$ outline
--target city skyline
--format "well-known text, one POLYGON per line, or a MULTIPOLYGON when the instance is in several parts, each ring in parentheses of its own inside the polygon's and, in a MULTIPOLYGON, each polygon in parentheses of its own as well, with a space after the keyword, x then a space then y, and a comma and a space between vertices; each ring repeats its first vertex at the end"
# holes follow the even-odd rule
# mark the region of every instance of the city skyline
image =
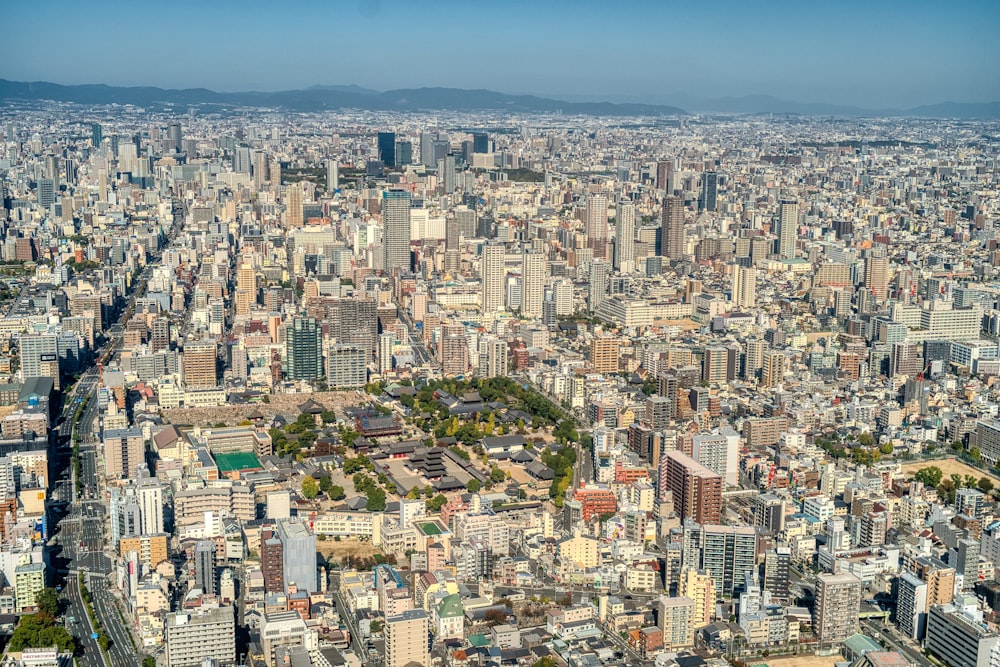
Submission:
POLYGON ((497 90, 512 94, 534 94, 574 101, 638 102, 696 108, 719 98, 763 95, 804 103, 855 106, 867 109, 899 109, 945 102, 992 102, 1000 100, 1000 79, 994 75, 1000 56, 989 32, 1000 22, 1000 6, 983 2, 962 2, 943 13, 931 3, 881 3, 873 8, 852 2, 821 10, 780 2, 763 7, 679 6, 634 2, 627 7, 632 19, 609 29, 606 15, 594 3, 548 3, 542 8, 515 1, 503 14, 449 2, 412 4, 372 0, 335 8, 306 2, 289 11, 247 11, 228 2, 200 5, 177 3, 167 13, 154 6, 125 6, 112 2, 83 6, 57 2, 46 3, 50 12, 23 5, 7 8, 10 23, 28 28, 11 33, 1 76, 12 80, 175 88, 207 88, 222 92, 291 90, 320 85, 354 85, 377 90, 436 87, 497 90), (79 42, 81 35, 103 33, 115 36, 112 50, 76 48, 72 59, 63 58, 50 44, 79 42), (42 18, 56 18, 43 26, 49 40, 37 40, 42 18), (116 59, 114 52, 137 55, 116 59), (189 20, 196 8, 200 20, 189 20))

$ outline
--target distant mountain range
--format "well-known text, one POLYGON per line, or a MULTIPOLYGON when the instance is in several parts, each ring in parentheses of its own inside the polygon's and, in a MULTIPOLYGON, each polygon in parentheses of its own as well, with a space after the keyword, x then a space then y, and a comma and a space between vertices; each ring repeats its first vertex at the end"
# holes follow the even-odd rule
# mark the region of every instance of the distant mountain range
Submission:
POLYGON ((478 111, 499 110, 524 113, 556 112, 605 116, 674 115, 685 114, 681 108, 665 105, 635 104, 616 104, 604 102, 570 102, 529 95, 512 95, 486 90, 468 90, 448 88, 425 88, 393 90, 381 92, 354 86, 314 86, 308 89, 273 92, 241 92, 223 93, 202 88, 188 89, 164 89, 152 87, 116 87, 104 85, 63 85, 45 82, 16 82, 0 79, 0 100, 47 100, 85 104, 130 104, 144 107, 178 105, 210 105, 222 107, 258 107, 281 108, 296 111, 318 111, 348 108, 385 111, 451 110, 462 111, 478 111))
POLYGON ((739 114, 788 114, 857 117, 881 117, 892 116, 973 119, 1000 119, 1000 102, 984 103, 946 102, 907 109, 867 109, 854 106, 795 102, 764 95, 702 99, 679 94, 667 97, 674 105, 631 102, 589 101, 585 99, 559 100, 533 95, 516 95, 481 89, 472 90, 436 87, 379 91, 355 85, 316 85, 306 89, 274 92, 218 92, 203 88, 183 89, 165 89, 153 87, 119 87, 100 84, 84 85, 63 85, 46 82, 17 82, 0 79, 0 101, 31 100, 47 100, 85 104, 130 104, 144 107, 206 105, 223 108, 244 107, 284 108, 293 111, 317 111, 350 108, 384 111, 452 110, 457 111, 486 111, 497 110, 524 113, 550 113, 583 114, 599 116, 668 115, 685 115, 688 110, 703 113, 739 114))

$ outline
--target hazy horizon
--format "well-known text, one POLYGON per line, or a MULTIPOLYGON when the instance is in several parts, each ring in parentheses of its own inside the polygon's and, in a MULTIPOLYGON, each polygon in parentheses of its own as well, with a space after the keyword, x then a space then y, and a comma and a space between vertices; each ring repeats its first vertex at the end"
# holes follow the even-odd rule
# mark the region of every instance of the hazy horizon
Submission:
POLYGON ((853 1, 818 7, 781 0, 758 7, 747 4, 701 3, 694 6, 638 1, 612 6, 587 0, 536 4, 514 0, 497 7, 447 1, 364 0, 336 5, 306 1, 289 8, 260 2, 195 3, 183 0, 164 7, 113 2, 78 3, 68 2, 18 3, 4 10, 8 25, 17 26, 3 46, 2 79, 171 88, 207 88, 221 92, 290 90, 319 85, 353 85, 380 90, 429 87, 476 88, 573 100, 640 102, 683 106, 687 100, 764 95, 801 103, 899 109, 944 102, 1000 102, 1000 50, 993 36, 1000 23, 1000 3, 972 1, 943 6, 921 1, 868 4, 853 1))

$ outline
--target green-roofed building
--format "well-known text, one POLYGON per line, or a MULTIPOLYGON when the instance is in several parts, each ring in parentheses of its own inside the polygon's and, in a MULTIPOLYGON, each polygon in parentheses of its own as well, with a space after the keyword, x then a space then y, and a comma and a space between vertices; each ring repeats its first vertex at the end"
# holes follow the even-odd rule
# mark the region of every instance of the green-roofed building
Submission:
POLYGON ((460 594, 451 594, 441 599, 434 609, 433 618, 435 637, 438 642, 449 639, 464 639, 464 614, 460 594))

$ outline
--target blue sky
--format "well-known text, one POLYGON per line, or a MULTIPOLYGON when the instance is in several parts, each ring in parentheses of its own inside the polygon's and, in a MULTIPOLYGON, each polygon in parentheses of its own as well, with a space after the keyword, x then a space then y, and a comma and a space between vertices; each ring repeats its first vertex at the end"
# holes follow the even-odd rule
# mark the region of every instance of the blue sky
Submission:
POLYGON ((703 98, 766 94, 799 101, 850 104, 867 107, 902 107, 946 101, 1000 101, 1000 0, 973 0, 948 2, 855 0, 734 2, 729 0, 640 1, 542 0, 333 0, 310 2, 183 0, 168 2, 4 2, 5 39, 0 46, 0 79, 208 88, 219 90, 281 90, 320 84, 354 84, 379 89, 431 86, 479 88, 556 97, 669 102, 683 94, 703 98))

